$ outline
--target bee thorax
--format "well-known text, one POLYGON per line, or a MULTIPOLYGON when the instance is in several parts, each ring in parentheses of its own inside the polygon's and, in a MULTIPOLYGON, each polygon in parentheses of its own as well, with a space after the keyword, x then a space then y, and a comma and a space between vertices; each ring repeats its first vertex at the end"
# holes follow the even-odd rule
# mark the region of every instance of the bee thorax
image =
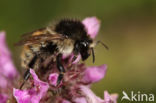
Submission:
POLYGON ((61 53, 66 56, 71 54, 72 53, 74 48, 73 41, 71 40, 64 40, 63 44, 59 46, 59 49, 60 53, 61 53))
POLYGON ((71 46, 69 47, 67 47, 63 48, 62 53, 62 54, 67 55, 71 54, 73 50, 73 47, 71 46))

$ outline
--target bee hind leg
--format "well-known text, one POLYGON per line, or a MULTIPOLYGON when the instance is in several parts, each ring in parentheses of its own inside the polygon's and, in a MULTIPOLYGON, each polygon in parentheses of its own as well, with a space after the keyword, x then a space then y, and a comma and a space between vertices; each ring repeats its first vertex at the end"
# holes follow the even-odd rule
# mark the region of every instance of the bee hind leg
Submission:
MULTIPOLYGON (((28 70, 24 73, 24 80, 20 87, 21 90, 27 80, 29 79, 30 75, 30 69, 26 69, 28 70)), ((35 55, 31 61, 28 66, 30 67, 28 68, 32 68, 32 70, 37 59, 37 55, 35 55)))
POLYGON ((62 54, 59 54, 57 57, 57 61, 56 59, 57 65, 57 69, 58 69, 60 73, 58 77, 57 84, 58 86, 63 78, 63 76, 65 72, 64 66, 63 66, 61 61, 62 59, 62 54))

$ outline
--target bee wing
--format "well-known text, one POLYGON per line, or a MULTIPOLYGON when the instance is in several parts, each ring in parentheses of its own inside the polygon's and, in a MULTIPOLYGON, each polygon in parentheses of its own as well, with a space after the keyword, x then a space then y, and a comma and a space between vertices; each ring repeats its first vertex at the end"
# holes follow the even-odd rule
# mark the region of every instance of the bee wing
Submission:
POLYGON ((31 32, 26 33, 22 35, 21 36, 22 39, 29 38, 30 36, 43 33, 45 30, 46 32, 46 28, 41 28, 36 30, 35 30, 31 32))
POLYGON ((15 44, 18 45, 28 45, 35 44, 46 41, 57 40, 63 40, 66 38, 60 34, 39 34, 41 35, 37 35, 31 36, 18 42, 18 43, 15 44))

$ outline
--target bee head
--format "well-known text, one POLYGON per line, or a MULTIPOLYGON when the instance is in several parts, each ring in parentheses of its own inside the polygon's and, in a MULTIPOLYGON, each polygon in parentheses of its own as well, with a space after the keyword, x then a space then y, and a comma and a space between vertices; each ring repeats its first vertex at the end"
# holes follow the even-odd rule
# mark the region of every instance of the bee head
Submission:
POLYGON ((102 46, 104 47, 108 50, 109 49, 108 46, 103 43, 104 42, 98 41, 94 41, 91 39, 85 38, 87 39, 81 40, 79 40, 75 42, 74 51, 74 52, 79 53, 80 53, 81 57, 83 61, 86 60, 92 53, 93 60, 93 64, 95 62, 95 58, 94 49, 95 46, 100 43, 100 44, 104 45, 102 46))
POLYGON ((91 54, 91 50, 90 46, 92 42, 92 40, 84 39, 86 40, 79 40, 75 42, 75 46, 74 51, 79 52, 81 56, 83 61, 87 59, 90 55, 91 54))

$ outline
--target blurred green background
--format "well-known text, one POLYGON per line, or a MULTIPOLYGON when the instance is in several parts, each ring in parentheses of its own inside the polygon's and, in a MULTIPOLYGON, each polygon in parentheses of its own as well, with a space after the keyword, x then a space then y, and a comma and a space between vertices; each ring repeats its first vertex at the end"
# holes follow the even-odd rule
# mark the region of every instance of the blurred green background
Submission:
POLYGON ((20 48, 14 46, 13 44, 17 42, 22 34, 47 25, 51 21, 66 17, 74 18, 78 18, 82 19, 89 16, 97 16, 101 21, 101 28, 97 39, 104 41, 108 45, 110 49, 109 51, 105 50, 102 46, 98 46, 95 51, 96 55, 96 60, 95 64, 92 64, 91 58, 87 61, 88 65, 99 65, 104 64, 104 63, 108 65, 108 69, 107 73, 105 77, 101 82, 94 84, 92 88, 98 96, 103 97, 103 91, 107 90, 111 93, 119 93, 118 103, 126 103, 126 101, 121 102, 122 92, 123 90, 130 94, 130 91, 139 91, 142 93, 152 93, 156 94, 156 0, 54 0, 4 0, 0 0, 0 30, 6 31, 7 35, 7 41, 11 50, 13 53, 13 58, 17 67, 20 68, 19 64, 20 64, 19 58, 20 48))

